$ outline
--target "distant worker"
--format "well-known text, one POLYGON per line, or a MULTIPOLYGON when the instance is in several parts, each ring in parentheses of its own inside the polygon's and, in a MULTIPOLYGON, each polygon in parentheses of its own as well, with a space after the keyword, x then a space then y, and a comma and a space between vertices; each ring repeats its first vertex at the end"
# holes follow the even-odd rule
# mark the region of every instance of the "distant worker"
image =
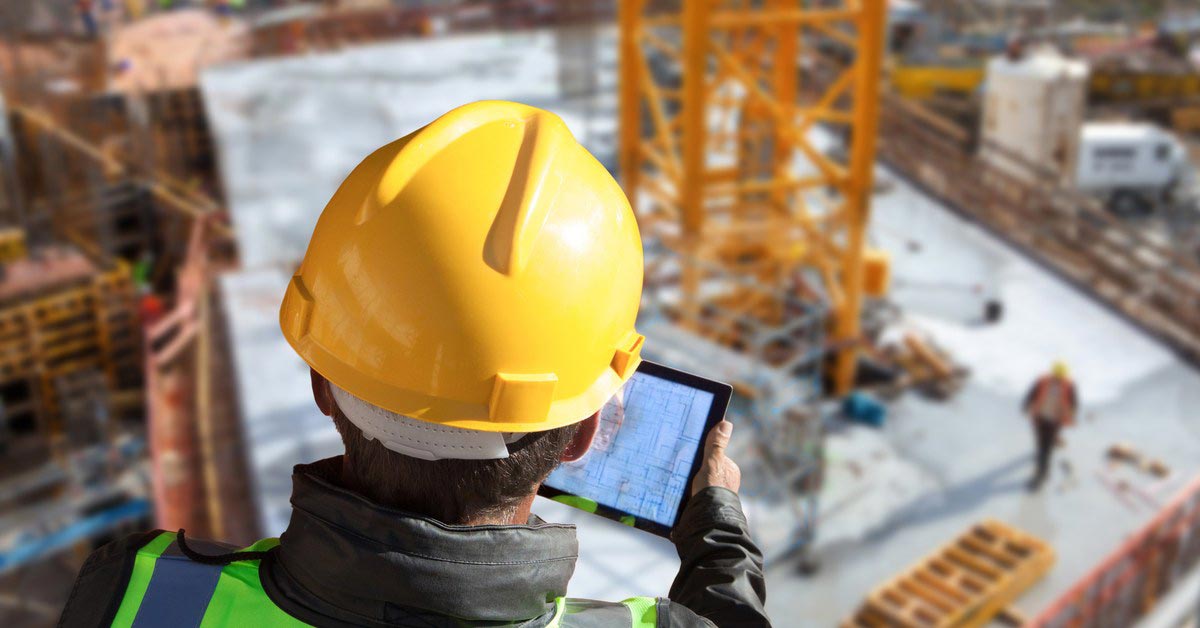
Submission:
POLYGON ((236 12, 244 9, 245 0, 213 0, 213 10, 218 16, 225 17, 230 17, 236 12))
POLYGON ((98 33, 98 23, 94 11, 93 0, 76 0, 75 6, 81 20, 85 34, 89 37, 95 37, 98 33))
POLYGON ((141 19, 146 10, 146 0, 124 0, 124 6, 127 19, 133 21, 141 19))
MULTIPOLYGON (((163 530, 124 538, 95 551, 83 567, 59 626, 560 626, 767 626, 762 556, 750 538, 737 493, 741 471, 725 454, 733 426, 724 420, 711 432, 686 506, 672 533, 682 563, 667 598, 631 598, 619 603, 566 598, 578 551, 574 526, 546 523, 530 512, 537 490, 560 461, 579 460, 591 446, 603 405, 616 396, 637 367, 643 338, 634 331, 643 277, 642 244, 633 211, 617 183, 553 113, 514 103, 491 101, 465 105, 369 155, 345 180, 319 217, 303 262, 287 287, 279 315, 284 337, 310 367, 312 396, 321 412, 331 417, 345 445, 344 455, 294 467, 291 523, 278 539, 264 539, 240 551, 163 530)), ((631 573, 643 566, 635 560, 623 566, 631 573)))
POLYGON ((1064 362, 1058 361, 1053 365, 1050 373, 1038 378, 1026 395, 1023 404, 1023 410, 1030 419, 1033 427, 1036 447, 1036 471, 1029 483, 1029 490, 1034 491, 1039 490, 1046 478, 1049 469, 1052 452, 1057 443, 1060 430, 1074 424, 1078 406, 1076 387, 1070 378, 1068 368, 1064 362))

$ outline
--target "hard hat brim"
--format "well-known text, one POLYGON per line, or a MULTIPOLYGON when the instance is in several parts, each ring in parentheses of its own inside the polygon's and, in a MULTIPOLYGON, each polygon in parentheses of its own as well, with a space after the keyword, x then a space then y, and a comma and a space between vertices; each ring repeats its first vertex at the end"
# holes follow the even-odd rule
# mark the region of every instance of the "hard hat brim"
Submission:
POLYGON ((580 422, 600 411, 634 373, 642 358, 634 356, 626 369, 623 377, 611 368, 605 369, 597 380, 581 394, 553 401, 547 414, 514 420, 497 421, 491 416, 488 404, 475 403, 431 396, 365 379, 352 367, 339 360, 309 338, 295 339, 285 332, 285 337, 292 347, 308 365, 334 385, 346 390, 352 390, 354 395, 388 411, 432 423, 470 430, 489 432, 533 432, 550 430, 580 422))

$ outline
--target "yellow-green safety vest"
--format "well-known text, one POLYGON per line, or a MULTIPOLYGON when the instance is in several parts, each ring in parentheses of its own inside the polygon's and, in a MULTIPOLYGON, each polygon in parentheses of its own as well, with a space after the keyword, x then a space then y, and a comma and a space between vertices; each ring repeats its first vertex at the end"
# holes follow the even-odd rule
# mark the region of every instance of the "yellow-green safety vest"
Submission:
MULTIPOLYGON (((129 581, 120 605, 112 623, 113 628, 150 628, 164 626, 198 626, 202 628, 237 626, 272 627, 297 627, 309 625, 289 615, 273 603, 264 590, 259 575, 260 559, 234 560, 223 564, 198 562, 176 552, 167 551, 173 544, 177 547, 177 532, 162 532, 137 551, 129 581)), ((656 598, 635 596, 620 603, 629 611, 630 626, 634 628, 651 628, 656 625, 657 613, 656 598)), ((555 599, 556 611, 547 628, 571 628, 573 616, 581 616, 596 608, 596 602, 560 597, 555 599)), ((266 552, 279 544, 277 537, 258 541, 238 552, 266 552)))

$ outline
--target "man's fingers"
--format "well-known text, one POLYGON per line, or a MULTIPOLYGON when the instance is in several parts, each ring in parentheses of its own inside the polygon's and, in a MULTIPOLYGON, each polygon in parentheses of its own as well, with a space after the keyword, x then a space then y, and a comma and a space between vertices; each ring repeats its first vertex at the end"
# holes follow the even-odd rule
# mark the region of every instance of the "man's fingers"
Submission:
POLYGON ((709 458, 716 457, 724 454, 725 449, 729 443, 733 428, 732 423, 726 420, 722 420, 714 429, 710 431, 706 448, 706 453, 709 458))
POLYGON ((740 471, 737 466, 725 453, 726 448, 729 443, 733 427, 730 422, 723 420, 706 436, 704 459, 699 472, 692 483, 692 495, 708 487, 723 487, 736 492, 740 486, 740 471))

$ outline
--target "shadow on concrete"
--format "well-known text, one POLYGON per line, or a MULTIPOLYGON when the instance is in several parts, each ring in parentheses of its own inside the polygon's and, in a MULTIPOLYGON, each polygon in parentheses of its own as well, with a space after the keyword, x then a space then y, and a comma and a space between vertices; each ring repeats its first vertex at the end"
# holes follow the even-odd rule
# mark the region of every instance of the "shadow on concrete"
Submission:
POLYGON ((882 541, 903 527, 920 524, 974 509, 989 500, 1003 494, 1024 490, 1028 479, 1025 474, 1010 478, 1017 469, 1032 465, 1033 457, 1029 452, 1017 455, 1002 463, 959 483, 923 494, 897 510, 879 529, 867 536, 871 541, 882 541))

